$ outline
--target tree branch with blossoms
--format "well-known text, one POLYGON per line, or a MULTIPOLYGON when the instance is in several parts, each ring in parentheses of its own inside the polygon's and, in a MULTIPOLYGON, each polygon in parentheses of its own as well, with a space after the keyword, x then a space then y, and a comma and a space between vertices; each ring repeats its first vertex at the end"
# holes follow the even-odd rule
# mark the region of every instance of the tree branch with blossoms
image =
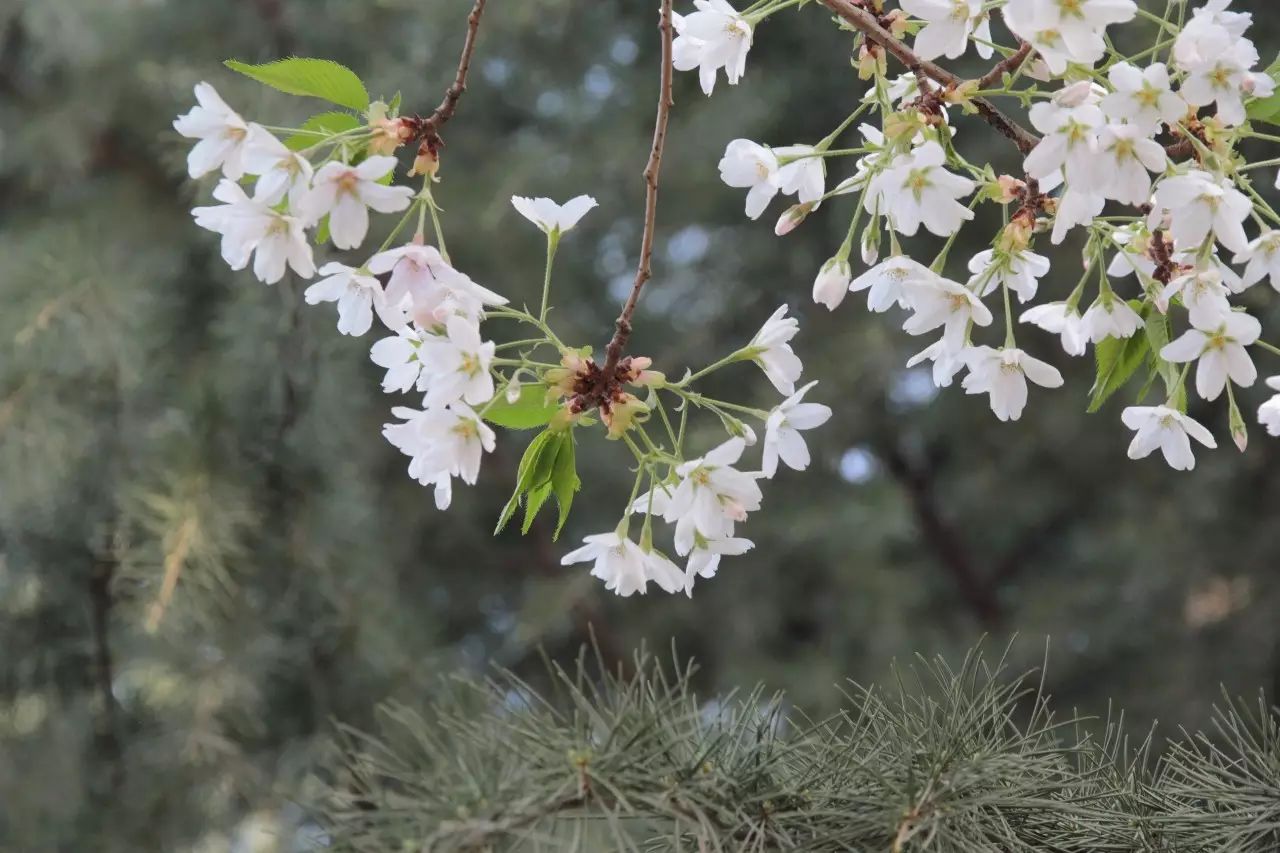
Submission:
MULTIPOLYGON (((757 220, 778 196, 795 196, 772 230, 783 237, 821 206, 853 196, 846 237, 813 280, 812 299, 833 311, 853 292, 865 292, 870 312, 906 311, 905 334, 937 336, 906 365, 930 365, 935 384, 985 396, 999 421, 1018 421, 1030 400, 1030 386, 1053 390, 1066 384, 1058 368, 1020 343, 1019 330, 1031 325, 1058 337, 1068 358, 1094 349, 1098 371, 1086 407, 1097 412, 1117 393, 1131 398, 1118 420, 1135 433, 1128 452, 1135 460, 1159 451, 1176 470, 1196 464, 1191 442, 1215 448, 1213 432, 1188 415, 1188 381, 1207 404, 1225 398, 1230 435, 1243 451, 1248 433, 1239 401, 1258 376, 1249 347, 1280 355, 1239 297, 1265 278, 1280 291, 1280 216, 1252 183, 1257 170, 1280 166, 1280 157, 1250 163, 1238 152, 1241 142, 1280 143, 1263 125, 1280 124, 1279 67, 1258 71, 1259 53, 1246 34, 1252 19, 1214 0, 1186 15, 1175 2, 1159 17, 1126 0, 905 0, 887 12, 883 0, 820 0, 853 35, 857 75, 868 88, 844 120, 816 143, 775 146, 729 138, 718 168, 726 185, 746 191, 745 214, 757 220), (1022 155, 1021 178, 969 160, 959 145, 966 115, 975 115, 1010 139, 1022 155), (983 204, 999 208, 1001 224, 963 264, 952 257, 959 235, 983 204), (1075 233, 1084 240, 1080 275, 1054 276, 1037 243, 1061 244, 1075 233), (971 48, 993 64, 975 79, 964 79, 936 61, 961 57, 971 48), (1151 47, 1123 54, 1108 30, 1153 26, 1151 47), (926 256, 908 257, 900 240, 927 235, 940 242, 926 256), (827 172, 843 163, 853 167, 832 187, 827 172), (889 55, 907 68, 900 77, 888 74, 889 55), (866 270, 853 273, 854 245, 866 270), (841 142, 856 127, 860 141, 841 142)), ((825 424, 832 410, 805 399, 816 382, 798 386, 804 367, 791 345, 800 328, 787 303, 777 308, 751 340, 700 369, 655 370, 653 358, 626 354, 638 301, 651 276, 659 185, 675 71, 697 71, 702 92, 742 82, 757 31, 775 14, 808 6, 810 0, 757 0, 739 11, 726 0, 697 0, 684 16, 663 0, 659 9, 659 96, 645 176, 645 209, 636 276, 602 356, 563 338, 549 322, 560 242, 597 204, 588 194, 567 201, 514 197, 513 208, 544 232, 545 275, 517 297, 538 300, 536 313, 475 282, 445 250, 439 134, 465 90, 485 0, 474 0, 454 82, 427 118, 401 115, 398 101, 373 101, 356 72, 326 60, 297 58, 230 68, 280 90, 336 105, 295 128, 247 122, 205 82, 196 88, 199 105, 174 123, 179 134, 197 140, 187 159, 192 179, 220 172, 213 205, 194 209, 195 223, 220 235, 224 260, 269 284, 291 274, 316 280, 304 293, 307 304, 336 303, 339 333, 360 337, 378 323, 390 332, 369 350, 388 393, 421 395, 420 407, 394 406, 383 436, 407 457, 409 476, 434 489, 437 508, 448 508, 455 480, 472 485, 500 430, 536 430, 514 475, 513 493, 497 519, 499 531, 521 513, 524 532, 554 497, 558 537, 581 486, 575 459, 578 442, 598 425, 636 475, 615 528, 591 536, 562 563, 591 562, 593 575, 624 597, 656 586, 674 594, 716 574, 722 559, 754 547, 738 529, 763 503, 763 482, 811 463, 803 432, 825 424), (756 365, 782 399, 768 408, 708 395, 701 381, 744 362, 756 365), (400 216, 379 248, 365 251, 371 212, 400 216), (721 424, 726 437, 719 445, 693 448, 693 418, 721 424), (419 149, 407 174, 421 186, 398 185, 399 148, 416 143, 419 149), (350 263, 314 259, 329 243, 336 252, 364 251, 350 263)), ((1259 406, 1257 420, 1280 436, 1279 393, 1259 406)))

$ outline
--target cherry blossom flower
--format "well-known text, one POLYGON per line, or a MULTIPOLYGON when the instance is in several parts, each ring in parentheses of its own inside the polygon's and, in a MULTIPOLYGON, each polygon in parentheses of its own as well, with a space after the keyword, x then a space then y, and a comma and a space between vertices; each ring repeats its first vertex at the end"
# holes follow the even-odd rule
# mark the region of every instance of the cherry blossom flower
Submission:
POLYGON ((840 258, 832 258, 823 265, 814 281, 812 292, 814 302, 823 305, 832 311, 841 304, 848 292, 852 278, 852 270, 848 260, 840 258))
POLYGON ((628 597, 636 593, 644 594, 651 580, 667 592, 674 593, 686 588, 685 573, 655 551, 645 552, 631 539, 616 532, 585 536, 583 546, 565 555, 560 562, 566 566, 582 562, 593 562, 591 575, 604 581, 607 589, 622 597, 628 597))
POLYGON ((1092 343, 1097 344, 1108 338, 1129 338, 1142 326, 1142 318, 1127 302, 1109 293, 1104 293, 1088 309, 1081 320, 1081 331, 1092 343))
MULTIPOLYGON (((1265 427, 1269 435, 1275 437, 1280 437, 1280 393, 1277 393, 1261 405, 1258 412, 1259 423, 1265 427)), ((1266 380, 1266 386, 1275 391, 1280 392, 1280 380, 1280 376, 1272 376, 1266 380)))
POLYGON ((1168 161, 1163 147, 1148 136, 1148 132, 1135 125, 1112 124, 1101 128, 1097 139, 1096 186, 1105 197, 1126 204, 1137 206, 1148 202, 1151 194, 1151 179, 1148 172, 1163 173, 1168 161))
POLYGON ((390 305, 379 281, 365 270, 355 268, 336 262, 330 262, 318 271, 324 278, 311 285, 304 293, 304 299, 309 306, 325 302, 336 302, 339 314, 338 331, 345 335, 360 336, 367 332, 372 324, 372 317, 375 312, 386 326, 394 331, 403 327, 407 321, 403 313, 395 306, 390 305))
POLYGON ((1280 290, 1280 232, 1269 229, 1247 245, 1245 250, 1235 255, 1234 264, 1246 264, 1241 283, 1243 287, 1249 287, 1267 277, 1273 288, 1280 290))
POLYGON ((597 205, 596 199, 587 195, 579 195, 561 205, 546 197, 530 198, 513 196, 511 202, 519 213, 549 235, 560 235, 576 226, 583 216, 597 205))
POLYGON ((244 270, 252 256, 254 276, 265 283, 272 284, 283 278, 287 267, 306 279, 316 274, 311 245, 307 241, 302 220, 278 212, 259 201, 250 199, 238 183, 224 178, 214 190, 214 198, 224 204, 193 209, 192 213, 197 226, 222 234, 221 249, 222 257, 233 270, 244 270))
POLYGON ((747 539, 728 536, 709 539, 698 534, 695 538, 694 544, 689 553, 685 572, 686 580, 686 590, 690 595, 696 577, 707 579, 713 578, 717 573, 722 556, 739 556, 754 547, 754 543, 747 539))
POLYGON ((745 210, 746 215, 753 220, 759 217, 779 190, 778 163, 775 153, 767 147, 746 139, 735 139, 728 144, 719 164, 719 170, 722 181, 730 187, 748 189, 745 210))
POLYGON ((1228 300, 1228 289, 1223 283, 1221 273, 1215 269, 1195 270, 1173 279, 1160 295, 1166 306, 1175 294, 1180 296, 1183 304, 1189 311, 1191 324, 1198 328, 1216 328, 1231 311, 1231 306, 1228 300))
POLYGON ((176 118, 172 125, 181 136, 200 140, 189 153, 187 161, 190 178, 197 179, 220 168, 227 179, 238 181, 245 173, 243 158, 251 127, 235 111, 230 108, 210 84, 201 81, 194 89, 198 105, 186 114, 176 118))
POLYGON ((338 249, 355 249, 363 242, 368 232, 370 209, 380 213, 394 213, 407 208, 415 191, 408 187, 383 185, 377 182, 396 168, 397 160, 390 156, 371 156, 355 167, 335 161, 324 165, 315 173, 313 186, 303 202, 302 207, 310 221, 317 222, 327 214, 332 242, 338 249))
POLYGON ((778 187, 783 194, 795 194, 801 204, 815 204, 820 201, 824 194, 826 169, 824 157, 816 156, 817 148, 809 145, 792 145, 777 148, 773 150, 780 164, 777 174, 778 187))
POLYGON ((418 358, 424 363, 423 377, 427 380, 424 407, 443 406, 460 399, 473 407, 488 402, 496 394, 490 367, 495 349, 495 343, 483 341, 477 326, 462 317, 450 317, 446 324, 447 335, 423 339, 418 358))
POLYGON ((818 427, 830 419, 832 412, 827 405, 803 402, 804 395, 818 383, 814 381, 807 384, 772 410, 766 422, 766 432, 763 444, 762 472, 766 478, 772 478, 776 473, 779 459, 793 470, 802 471, 806 469, 810 460, 808 448, 800 432, 818 427))
POLYGON ((789 341, 798 333, 799 325, 795 318, 785 317, 788 307, 782 304, 769 318, 743 351, 745 357, 755 361, 778 391, 788 395, 794 393, 794 384, 802 372, 802 364, 789 345, 789 341))
POLYGON ((972 276, 967 286, 979 296, 986 296, 1000 286, 1008 286, 1023 304, 1035 297, 1038 287, 1038 280, 1048 273, 1051 265, 1048 258, 1028 250, 1022 250, 1009 253, 998 253, 989 248, 977 254, 969 261, 968 268, 972 276))
POLYGON ((895 255, 881 262, 854 280, 850 285, 850 292, 868 291, 868 308, 875 312, 884 312, 895 304, 907 309, 911 304, 911 295, 921 287, 931 284, 941 277, 922 264, 904 255, 895 255))
POLYGON ((934 280, 911 286, 909 300, 915 313, 904 322, 903 329, 913 335, 924 334, 940 327, 944 328, 943 339, 950 350, 955 351, 962 349, 970 323, 980 326, 989 326, 993 319, 992 313, 972 291, 960 284, 938 276, 934 280))
POLYGON ((415 317, 429 321, 426 325, 443 325, 450 313, 460 310, 463 315, 476 319, 483 306, 507 304, 507 299, 480 285, 445 261, 436 248, 419 243, 413 243, 375 254, 366 266, 375 276, 391 272, 386 289, 388 303, 398 306, 407 298, 412 305, 415 317), (451 311, 441 311, 446 305, 451 311))
POLYGON ((977 43, 978 54, 984 58, 992 57, 991 37, 988 17, 984 14, 982 0, 902 0, 901 5, 906 12, 926 22, 916 37, 914 45, 915 52, 923 59, 934 59, 942 55, 954 60, 964 54, 972 35, 982 40, 977 43))
POLYGON ((477 482, 484 452, 493 452, 496 435, 471 408, 462 403, 455 403, 447 407, 422 410, 397 407, 391 411, 405 423, 384 425, 383 434, 391 444, 412 457, 409 470, 411 476, 424 484, 436 483, 437 505, 444 499, 446 509, 449 492, 449 477, 457 477, 470 486, 477 482))
POLYGON ((744 451, 746 443, 742 438, 731 438, 702 457, 684 462, 675 469, 679 482, 672 492, 663 516, 666 522, 676 524, 676 548, 678 553, 688 553, 698 533, 707 538, 732 535, 734 523, 746 520, 747 513, 759 509, 762 497, 755 475, 739 471, 733 467, 744 451))
POLYGON ((895 230, 906 236, 914 236, 923 222, 927 230, 938 236, 949 236, 958 231, 964 222, 972 219, 975 213, 955 200, 971 194, 976 184, 969 179, 952 173, 943 168, 947 157, 938 142, 929 141, 895 161, 894 165, 873 179, 865 203, 869 212, 880 212, 888 216, 895 230))
POLYGON ((313 179, 314 171, 308 160, 285 146, 281 141, 261 127, 254 125, 250 130, 243 154, 243 168, 246 173, 259 176, 254 191, 254 199, 273 207, 288 196, 290 211, 298 214, 313 179))
POLYGON ((1214 449, 1218 446, 1211 433, 1201 424, 1175 409, 1165 406, 1131 406, 1122 411, 1122 423, 1137 432, 1128 449, 1129 459, 1143 459, 1159 447, 1168 465, 1176 470, 1190 470, 1194 468, 1195 462, 1189 438, 1194 438, 1207 448, 1214 449))
POLYGON ((1028 397, 1027 380, 1046 388, 1057 388, 1063 384, 1063 377, 1056 368, 1015 348, 995 349, 987 345, 966 350, 964 356, 969 372, 961 385, 968 394, 989 393, 991 409, 1001 421, 1017 420, 1024 409, 1028 397))
POLYGON ((1007 26, 1018 36, 1031 43, 1054 75, 1062 75, 1070 61, 1091 66, 1106 54, 1103 32, 1108 25, 1129 22, 1137 13, 1137 5, 1131 0, 1009 0, 1002 11, 1007 26))
POLYGON ((1171 91, 1168 69, 1163 63, 1154 63, 1142 69, 1127 62, 1118 62, 1108 69, 1108 78, 1115 90, 1102 99, 1100 106, 1111 120, 1128 122, 1148 134, 1154 134, 1164 125, 1173 125, 1186 113, 1186 103, 1171 91))
POLYGON ((1081 189, 1077 186, 1069 186, 1059 200, 1058 208, 1054 218, 1054 225, 1051 235, 1051 242, 1056 245, 1062 243, 1071 229, 1080 225, 1087 225, 1103 212, 1106 200, 1101 193, 1081 189))
POLYGON ((1070 356, 1079 356, 1084 354, 1089 339, 1083 327, 1082 318, 1075 306, 1067 302, 1052 302, 1030 308, 1021 315, 1020 322, 1031 324, 1051 333, 1059 335, 1064 351, 1070 356))
POLYGON ((1261 325, 1255 317, 1239 312, 1229 312, 1213 326, 1194 326, 1161 349, 1160 357, 1168 361, 1181 363, 1198 360, 1196 372, 1196 391, 1203 399, 1211 401, 1220 396, 1228 380, 1241 387, 1250 387, 1257 378, 1257 371, 1245 348, 1257 341, 1261 333, 1261 325))
POLYGON ((702 91, 709 96, 713 93, 718 69, 723 68, 729 85, 736 85, 744 72, 747 56, 752 44, 752 25, 725 0, 693 0, 697 11, 685 16, 673 13, 672 22, 676 35, 672 47, 672 62, 675 69, 685 71, 697 68, 702 91))
POLYGON ((1105 121, 1105 116, 1096 102, 1096 93, 1088 81, 1083 81, 1056 92, 1052 100, 1036 102, 1028 113, 1034 127, 1043 134, 1041 140, 1025 159, 1024 167, 1029 176, 1043 181, 1062 169, 1067 183, 1083 191, 1092 192, 1098 188, 1099 182, 1094 161, 1098 131, 1105 121))
POLYGON ((1167 212, 1170 217, 1170 229, 1177 244, 1185 248, 1196 248, 1212 233, 1225 247, 1240 253, 1247 249, 1248 241, 1242 224, 1252 211, 1252 202, 1226 179, 1198 169, 1191 169, 1187 173, 1166 178, 1159 183, 1155 193, 1156 209, 1152 213, 1167 212))
POLYGON ((406 392, 418 384, 423 365, 419 356, 422 343, 426 336, 419 330, 406 326, 395 335, 379 340, 371 347, 370 356, 373 362, 387 371, 382 382, 382 387, 385 392, 406 392))
POLYGON ((942 388, 949 387, 960 370, 965 367, 965 349, 952 349, 947 339, 943 337, 910 358, 906 363, 907 368, 914 367, 926 361, 932 361, 931 377, 936 387, 942 388))
POLYGON ((1178 93, 1192 106, 1202 107, 1217 102, 1217 118, 1228 126, 1240 124, 1247 119, 1242 97, 1247 94, 1267 97, 1274 89, 1274 83, 1268 75, 1255 75, 1250 70, 1259 62, 1259 54, 1252 42, 1242 37, 1250 16, 1211 9, 1204 14, 1197 14, 1178 36, 1174 48, 1174 59, 1187 73, 1178 93))

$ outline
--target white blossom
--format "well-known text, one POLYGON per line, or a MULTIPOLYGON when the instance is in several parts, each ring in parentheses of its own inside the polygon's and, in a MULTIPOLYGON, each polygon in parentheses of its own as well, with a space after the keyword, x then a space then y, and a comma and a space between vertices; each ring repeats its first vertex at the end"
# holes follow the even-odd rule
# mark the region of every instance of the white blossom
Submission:
POLYGON ((793 470, 802 471, 806 469, 810 460, 808 448, 800 432, 818 427, 825 423, 833 413, 827 405, 803 402, 804 395, 818 383, 814 381, 805 385, 771 411, 766 422, 766 432, 763 444, 762 474, 771 479, 776 473, 779 459, 793 470))
POLYGON ((385 392, 407 392, 418 383, 423 364, 419 357, 421 345, 426 336, 423 332, 406 325, 398 331, 396 335, 381 339, 373 344, 370 351, 371 361, 387 370, 382 382, 382 387, 385 392))
POLYGON ((546 197, 530 198, 513 196, 511 200, 514 207, 519 213, 549 235, 559 235, 573 228, 586 213, 597 206, 596 199, 587 195, 579 195, 561 205, 546 197))
POLYGON ((1099 105, 1111 120, 1128 122, 1148 134, 1154 134, 1164 125, 1174 125, 1186 112, 1186 103, 1171 91, 1168 69, 1163 63, 1153 63, 1142 70, 1127 62, 1120 62, 1110 66, 1108 78, 1115 91, 1105 96, 1099 105))
POLYGON ((407 321, 403 313, 395 306, 390 305, 379 281, 365 270, 355 268, 336 262, 331 262, 320 269, 319 274, 325 277, 308 287, 303 296, 307 304, 314 305, 324 302, 336 302, 339 315, 337 328, 341 334, 361 336, 370 329, 375 311, 386 326, 394 331, 403 327, 407 321))
POLYGON ((751 24, 725 0, 693 0, 697 11, 685 16, 673 13, 672 20, 676 35, 672 47, 672 61, 675 69, 685 71, 697 68, 702 91, 709 96, 713 93, 718 69, 723 68, 729 85, 736 85, 743 74, 753 35, 751 24))
POLYGON ((1162 292, 1161 299, 1167 305, 1174 295, 1178 295, 1189 312, 1191 324, 1198 328, 1216 328, 1231 311, 1228 295, 1228 289, 1223 283, 1221 274, 1215 269, 1195 270, 1173 279, 1162 292))
POLYGON ((1091 193, 1099 188, 1099 178, 1095 161, 1098 131, 1106 120, 1097 102, 1096 92, 1086 80, 1058 91, 1051 100, 1036 102, 1029 111, 1029 117, 1034 127, 1043 134, 1039 144, 1025 157, 1024 168, 1029 176, 1042 181, 1050 178, 1055 172, 1062 170, 1067 183, 1080 190, 1091 193))
POLYGON ((1028 397, 1027 379, 1045 388, 1057 388, 1063 384, 1063 378, 1056 368, 1015 348, 995 349, 987 345, 965 350, 965 362, 970 371, 961 384, 967 394, 989 393, 991 409, 1001 421, 1018 420, 1024 408, 1028 397))
POLYGON ((914 367, 926 361, 932 361, 932 380, 938 388, 949 387, 958 373, 965 367, 965 355, 967 348, 953 349, 946 338, 941 338, 910 358, 906 363, 907 368, 914 367))
POLYGON ((938 236, 950 236, 959 230, 963 223, 973 218, 974 213, 956 200, 970 194, 976 186, 972 180, 947 171, 944 167, 947 155, 937 142, 929 141, 915 149, 912 153, 896 159, 892 166, 873 179, 865 202, 868 212, 886 214, 896 230, 907 236, 915 235, 922 223, 928 231, 938 236))
POLYGON ((312 188, 303 201, 301 206, 310 222, 317 222, 328 214, 332 242, 338 249, 355 249, 363 242, 368 232, 370 209, 380 213, 400 212, 408 207, 414 192, 410 187, 384 186, 378 182, 396 168, 397 160, 390 156, 371 156, 355 167, 339 162, 327 163, 316 171, 312 188))
POLYGON ((1251 386, 1257 378, 1257 370, 1245 348, 1257 341, 1261 333, 1261 325, 1255 317, 1239 312, 1230 312, 1211 326, 1194 326, 1178 338, 1163 347, 1160 353, 1161 358, 1173 362, 1188 362, 1197 360, 1196 379, 1196 391, 1203 399, 1211 401, 1220 396, 1228 380, 1241 387, 1251 386))
POLYGON ((243 270, 253 257, 253 272, 258 279, 272 285, 283 277, 287 267, 304 278, 310 278, 316 273, 311 246, 306 237, 302 220, 280 213, 261 202, 248 197, 240 185, 229 179, 223 179, 214 190, 214 198, 224 204, 193 209, 192 214, 197 225, 221 235, 221 255, 233 270, 243 270))
POLYGON ((1034 298, 1038 288, 1038 280, 1048 273, 1051 265, 1048 258, 1025 249, 1009 253, 999 253, 989 248, 972 257, 967 267, 972 275, 968 285, 979 297, 986 296, 1000 286, 1008 286, 1023 304, 1034 298))
POLYGON ((734 524, 745 520, 748 512, 760 509, 762 495, 756 479, 758 475, 742 472, 733 467, 744 451, 746 444, 742 438, 731 438, 702 457, 684 462, 675 469, 680 481, 672 491, 663 516, 666 521, 676 525, 676 553, 687 554, 692 547, 698 534, 708 538, 732 535, 734 524))
POLYGON ((384 425, 383 433, 389 442, 410 457, 409 474, 422 484, 435 484, 437 505, 441 510, 447 508, 451 495, 450 478, 457 477, 470 486, 476 484, 484 452, 493 452, 495 445, 495 434, 472 409, 460 402, 447 407, 422 410, 398 407, 391 411, 405 423, 384 425))
POLYGON ((982 40, 976 46, 980 57, 989 58, 992 53, 989 19, 984 12, 982 0, 901 0, 901 7, 913 16, 926 22, 916 37, 914 45, 915 52, 923 59, 935 59, 941 55, 954 60, 964 54, 971 36, 982 40))
POLYGON ((1236 252, 1246 251, 1248 242, 1242 223, 1250 215, 1252 204, 1248 197, 1232 186, 1229 180, 1198 169, 1191 169, 1187 173, 1166 178, 1159 183, 1155 194, 1156 208, 1152 213, 1167 212, 1170 218, 1170 230, 1180 248, 1195 249, 1211 234, 1226 247, 1236 252))
POLYGON ((745 208, 746 215, 752 219, 758 219, 779 190, 778 162, 775 153, 767 147, 746 139, 735 139, 728 144, 719 164, 719 170, 722 181, 730 187, 748 189, 745 208))
POLYGON ((400 306, 407 299, 412 306, 414 317, 427 326, 441 326, 455 313, 477 320, 483 306, 507 304, 507 299, 480 285, 445 261, 436 248, 416 242, 375 254, 366 266, 375 275, 390 273, 385 292, 389 305, 400 306))
POLYGON ((1074 305, 1064 302, 1053 302, 1032 307, 1021 315, 1020 322, 1031 324, 1051 333, 1059 335, 1064 351, 1070 356, 1079 356, 1084 354, 1089 338, 1083 327, 1083 319, 1074 305))
POLYGON ((1102 34, 1108 25, 1129 22, 1137 13, 1137 7, 1133 0, 1009 0, 1002 10, 1005 21, 1010 30, 1033 45, 1054 75, 1061 75, 1070 61, 1091 66, 1105 55, 1107 47, 1102 34))
POLYGON ((302 211, 303 201, 310 188, 314 173, 312 166, 306 158, 288 148, 279 140, 260 126, 254 125, 250 130, 243 154, 243 168, 246 173, 258 176, 254 191, 254 199, 272 207, 288 197, 290 211, 297 215, 302 211))
POLYGON ((491 401, 496 391, 490 368, 496 344, 482 340, 478 326, 464 318, 455 316, 447 319, 445 336, 429 337, 423 340, 418 354, 424 366, 421 380, 425 386, 424 408, 450 404, 460 399, 473 407, 491 401))
POLYGON ((852 293, 868 289, 868 309, 877 312, 884 312, 895 304, 905 308, 910 306, 911 293, 941 278, 926 266, 904 255, 895 255, 881 262, 861 275, 852 282, 849 289, 852 293))
POLYGON ((1104 197, 1135 206, 1148 203, 1151 193, 1151 178, 1148 172, 1163 173, 1168 161, 1163 147, 1148 136, 1147 131, 1135 125, 1113 124, 1101 128, 1097 141, 1096 188, 1104 197))
POLYGON ((616 532, 591 535, 584 538, 585 545, 565 555, 560 562, 565 566, 583 562, 593 562, 591 575, 604 581, 607 589, 625 598, 638 592, 644 595, 651 580, 670 593, 678 592, 686 588, 685 573, 656 551, 646 552, 632 540, 616 532))
POLYGON ((993 319, 992 313, 972 291, 960 284, 941 277, 911 286, 909 300, 915 313, 904 322, 903 329, 913 335, 921 335, 940 327, 944 328, 943 338, 952 351, 959 351, 963 346, 970 323, 979 326, 989 326, 993 319))
POLYGON ((779 158, 777 178, 779 188, 782 193, 796 195, 800 204, 815 204, 820 201, 824 194, 826 169, 824 157, 819 156, 816 147, 808 145, 791 145, 773 149, 773 153, 779 158))
POLYGON ((728 536, 715 538, 708 538, 698 535, 689 553, 686 569, 686 589, 690 594, 696 577, 708 579, 716 575, 722 556, 735 556, 743 554, 754 547, 754 543, 748 539, 728 536))
POLYGON ((198 105, 174 121, 173 127, 181 136, 200 140, 188 154, 188 170, 191 178, 196 179, 219 169, 228 180, 237 181, 245 174, 243 158, 250 127, 235 111, 230 108, 210 84, 201 81, 194 89, 198 105))
POLYGON ((1081 331, 1092 343, 1097 344, 1108 338, 1130 338, 1143 324, 1142 318, 1127 302, 1111 294, 1107 293, 1100 296, 1085 313, 1081 320, 1081 331))
POLYGON ((1166 406, 1132 406, 1122 411, 1122 422, 1136 433, 1128 449, 1129 459, 1143 459, 1159 447, 1167 463, 1176 470, 1192 470, 1196 464, 1191 448, 1189 438, 1193 438, 1206 447, 1213 449, 1217 446, 1212 434, 1201 424, 1173 408, 1166 406))
POLYGON ((794 393, 794 384, 802 372, 802 364, 789 345, 789 341, 798 333, 799 325, 797 319, 785 317, 788 307, 782 304, 768 319, 744 350, 744 354, 759 365, 770 381, 780 393, 789 395, 794 393))
POLYGON ((1267 277, 1273 288, 1280 290, 1280 232, 1269 229, 1248 244, 1243 251, 1236 254, 1233 260, 1235 264, 1246 264, 1241 283, 1243 287, 1249 287, 1267 277))

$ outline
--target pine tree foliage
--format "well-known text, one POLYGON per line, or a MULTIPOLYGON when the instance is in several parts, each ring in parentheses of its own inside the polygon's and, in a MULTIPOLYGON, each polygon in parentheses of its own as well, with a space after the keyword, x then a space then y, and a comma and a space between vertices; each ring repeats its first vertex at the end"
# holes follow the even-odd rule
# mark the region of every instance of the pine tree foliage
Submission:
POLYGON ((703 703, 689 690, 691 668, 638 655, 632 674, 610 673, 581 656, 575 669, 551 668, 552 688, 542 693, 511 673, 442 683, 440 697, 423 711, 387 705, 377 736, 346 729, 339 743, 342 769, 330 795, 335 849, 444 851, 581 850, 935 851, 942 853, 1149 851, 1262 853, 1280 848, 1280 724, 1267 707, 1226 701, 1208 733, 1183 733, 1157 758, 1154 737, 1130 744, 1119 719, 1102 725, 1057 714, 1035 673, 1013 675, 1003 659, 989 661, 979 648, 954 668, 940 657, 894 668, 891 682, 881 688, 848 683, 840 712, 813 721, 762 689, 703 703))

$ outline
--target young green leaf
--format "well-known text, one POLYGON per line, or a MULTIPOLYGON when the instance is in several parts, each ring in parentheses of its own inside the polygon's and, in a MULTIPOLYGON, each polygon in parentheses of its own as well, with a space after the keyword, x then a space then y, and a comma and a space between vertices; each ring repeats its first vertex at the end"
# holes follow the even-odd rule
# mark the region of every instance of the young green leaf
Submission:
POLYGON ((546 388, 539 384, 532 384, 524 387, 514 403, 507 401, 505 397, 500 397, 489 405, 483 415, 484 419, 496 425, 512 429, 532 429, 544 426, 549 422, 559 409, 559 405, 555 403, 548 403, 546 399, 546 388))
POLYGON ((581 482, 576 472, 576 451, 571 429, 563 433, 564 437, 561 449, 557 455, 551 481, 559 510, 559 516, 553 535, 553 540, 557 539, 568 518, 575 493, 580 489, 581 482))
POLYGON ((336 62, 322 59, 293 57, 259 65, 228 60, 224 63, 228 68, 285 93, 319 98, 344 107, 363 112, 369 108, 370 98, 366 88, 358 76, 348 68, 336 62))
POLYGON ((329 111, 312 116, 303 123, 299 129, 301 131, 286 138, 283 143, 291 150, 297 151, 313 146, 324 138, 315 134, 320 133, 329 136, 360 128, 364 124, 358 117, 350 113, 335 111, 329 111))
POLYGON ((555 457, 558 433, 547 430, 535 436, 526 449, 518 467, 516 485, 511 497, 501 513, 495 531, 495 535, 503 530, 520 504, 523 495, 549 479, 555 457))

